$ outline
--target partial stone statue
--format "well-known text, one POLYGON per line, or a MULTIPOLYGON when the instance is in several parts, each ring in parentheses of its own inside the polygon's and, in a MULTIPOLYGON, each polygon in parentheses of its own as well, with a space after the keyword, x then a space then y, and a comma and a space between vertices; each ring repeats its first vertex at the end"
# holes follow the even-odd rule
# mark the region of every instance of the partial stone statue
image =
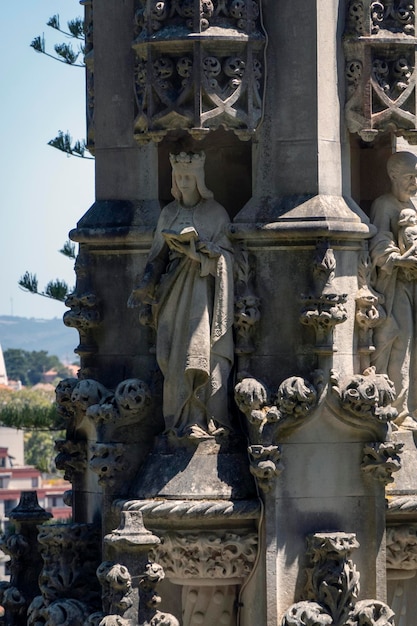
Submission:
POLYGON ((229 218, 224 208, 214 200, 204 181, 205 153, 182 153, 170 156, 172 168, 172 193, 175 199, 162 210, 144 273, 129 298, 128 306, 151 305, 153 322, 157 330, 156 359, 164 377, 163 408, 166 430, 180 437, 199 439, 223 433, 229 429, 228 394, 228 380, 233 360, 233 347, 232 328, 234 317, 233 288, 233 250, 226 233, 229 218))
POLYGON ((371 241, 370 252, 374 269, 374 288, 384 296, 387 318, 374 332, 374 337, 376 350, 371 359, 378 373, 386 374, 394 383, 397 395, 397 399, 394 405, 398 412, 397 424, 405 428, 417 429, 417 388, 410 384, 417 374, 417 253, 416 242, 417 228, 416 224, 417 216, 416 209, 411 200, 416 193, 417 157, 410 152, 398 152, 391 156, 386 166, 391 183, 391 191, 375 200, 371 209, 371 219, 378 231, 371 241))

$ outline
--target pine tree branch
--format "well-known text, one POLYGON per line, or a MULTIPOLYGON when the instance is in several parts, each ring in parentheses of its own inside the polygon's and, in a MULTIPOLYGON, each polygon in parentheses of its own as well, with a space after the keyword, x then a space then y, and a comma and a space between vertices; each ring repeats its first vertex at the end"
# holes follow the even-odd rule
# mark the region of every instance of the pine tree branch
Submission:
POLYGON ((57 55, 64 60, 66 64, 72 65, 76 65, 76 62, 80 54, 81 50, 77 52, 73 49, 71 44, 62 43, 54 45, 54 49, 57 55))
POLYGON ((40 36, 38 36, 33 39, 30 45, 35 51, 46 54, 45 49, 45 42, 44 35, 40 36))
POLYGON ((65 153, 70 156, 75 156, 79 158, 83 158, 87 159, 94 160, 94 158, 85 154, 87 150, 86 144, 84 140, 76 140, 72 145, 72 139, 71 135, 60 130, 55 138, 50 140, 47 144, 65 153))
POLYGON ((71 44, 56 44, 54 48, 58 56, 46 52, 44 35, 34 38, 30 44, 30 45, 35 51, 43 54, 57 61, 76 67, 85 67, 85 63, 75 63, 80 54, 84 54, 84 46, 79 46, 78 52, 73 50, 71 44))
POLYGON ((84 41, 85 31, 84 24, 84 20, 79 17, 72 19, 67 22, 68 29, 71 35, 74 38, 84 41))
POLYGON ((22 289, 31 293, 38 294, 38 282, 36 274, 30 274, 27 270, 24 275, 19 279, 18 284, 22 289))
POLYGON ((27 292, 38 295, 61 302, 64 302, 67 296, 71 291, 65 281, 59 279, 51 280, 46 286, 44 291, 38 291, 38 282, 36 274, 32 274, 27 271, 19 280, 18 283, 21 289, 27 292))
POLYGON ((74 242, 73 244, 70 240, 67 240, 63 245, 63 246, 59 251, 60 253, 69 258, 74 259, 76 258, 75 246, 74 242))
POLYGON ((66 282, 59 279, 54 279, 56 280, 52 280, 46 285, 44 294, 49 297, 55 300, 59 301, 64 302, 69 292, 69 288, 66 282))
POLYGON ((59 14, 57 14, 48 19, 47 25, 56 30, 67 36, 80 40, 84 40, 84 22, 82 18, 78 17, 74 19, 67 22, 68 30, 69 32, 63 30, 60 26, 59 14))

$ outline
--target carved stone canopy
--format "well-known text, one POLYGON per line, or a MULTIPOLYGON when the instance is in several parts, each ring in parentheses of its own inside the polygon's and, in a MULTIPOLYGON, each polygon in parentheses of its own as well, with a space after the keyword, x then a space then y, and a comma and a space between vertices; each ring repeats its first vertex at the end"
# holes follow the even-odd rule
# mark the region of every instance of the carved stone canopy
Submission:
POLYGON ((371 141, 382 132, 393 131, 406 137, 408 141, 415 143, 416 125, 415 92, 415 18, 414 3, 396 2, 385 0, 351 0, 347 4, 346 26, 344 40, 346 63, 345 70, 347 99, 345 109, 347 126, 351 133, 358 133, 364 141, 371 141))
POLYGON ((160 141, 170 130, 185 129, 197 139, 201 139, 211 130, 222 126, 233 131, 243 140, 249 139, 256 129, 262 116, 262 89, 265 73, 263 54, 265 42, 261 16, 261 0, 140 0, 136 15, 136 38, 133 44, 136 56, 135 75, 135 91, 137 110, 135 125, 135 136, 138 141, 160 141))

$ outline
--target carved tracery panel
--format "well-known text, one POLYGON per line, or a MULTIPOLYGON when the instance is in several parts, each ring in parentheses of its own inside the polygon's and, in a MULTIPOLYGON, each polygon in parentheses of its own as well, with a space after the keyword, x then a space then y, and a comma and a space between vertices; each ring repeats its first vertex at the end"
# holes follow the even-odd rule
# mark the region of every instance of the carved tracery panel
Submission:
POLYGON ((135 125, 135 136, 138 141, 154 140, 159 142, 169 130, 186 129, 196 138, 202 138, 211 130, 222 126, 233 131, 242 139, 249 139, 256 129, 262 116, 262 95, 265 70, 263 54, 265 43, 265 36, 262 25, 261 0, 144 0, 138 0, 135 21, 136 38, 132 44, 136 54, 135 73, 135 91, 137 110, 135 125))
POLYGON ((372 141, 380 132, 393 131, 403 135, 409 140, 413 141, 416 125, 415 86, 415 11, 413 2, 402 0, 350 0, 348 5, 344 38, 346 62, 345 72, 347 93, 345 113, 348 128, 351 132, 359 134, 364 141, 372 141))

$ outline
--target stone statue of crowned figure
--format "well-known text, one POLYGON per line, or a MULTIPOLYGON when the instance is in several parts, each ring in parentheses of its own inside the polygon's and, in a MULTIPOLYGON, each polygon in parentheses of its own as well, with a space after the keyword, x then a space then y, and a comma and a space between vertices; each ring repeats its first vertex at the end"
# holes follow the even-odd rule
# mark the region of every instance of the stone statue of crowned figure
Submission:
POLYGON ((230 429, 228 402, 228 381, 233 362, 234 349, 232 331, 234 312, 233 268, 233 249, 227 234, 229 219, 227 212, 213 197, 213 193, 206 188, 204 175, 205 153, 183 153, 169 155, 172 168, 172 195, 176 198, 161 211, 153 241, 144 272, 129 299, 129 306, 152 305, 152 322, 156 329, 156 358, 164 378, 163 395, 163 414, 167 433, 172 433, 179 438, 202 439, 226 434, 230 429))

